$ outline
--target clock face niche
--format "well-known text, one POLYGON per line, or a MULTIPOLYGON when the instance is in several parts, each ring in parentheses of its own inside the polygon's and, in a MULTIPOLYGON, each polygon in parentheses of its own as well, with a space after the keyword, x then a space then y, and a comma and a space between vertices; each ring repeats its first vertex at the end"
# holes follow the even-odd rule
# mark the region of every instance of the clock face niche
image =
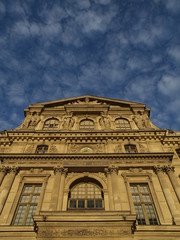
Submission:
POLYGON ((92 153, 93 152, 92 148, 88 147, 85 147, 81 148, 80 152, 83 153, 92 153))

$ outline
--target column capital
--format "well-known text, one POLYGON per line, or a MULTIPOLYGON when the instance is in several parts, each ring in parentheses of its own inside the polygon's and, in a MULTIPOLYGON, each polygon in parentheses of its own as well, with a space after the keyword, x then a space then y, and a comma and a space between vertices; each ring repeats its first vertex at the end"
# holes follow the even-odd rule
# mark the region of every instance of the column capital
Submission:
POLYGON ((107 168, 105 168, 106 175, 109 174, 114 173, 118 174, 118 167, 116 166, 111 166, 107 168))
POLYGON ((165 167, 161 166, 157 165, 159 166, 154 166, 154 170, 157 175, 159 172, 164 172, 164 168, 165 167))
POLYGON ((11 172, 15 174, 15 175, 18 174, 19 170, 19 168, 17 167, 10 167, 12 168, 8 168, 9 172, 11 173, 11 172))
POLYGON ((169 166, 164 166, 163 168, 164 172, 168 173, 169 172, 174 172, 175 171, 174 168, 175 170, 174 166, 173 166, 167 165, 169 166))
POLYGON ((0 169, 0 172, 2 172, 6 174, 8 172, 9 168, 4 166, 3 165, 0 169))
POLYGON ((61 166, 58 166, 53 168, 54 172, 55 175, 58 171, 59 172, 62 174, 66 174, 68 172, 68 168, 65 168, 61 166))

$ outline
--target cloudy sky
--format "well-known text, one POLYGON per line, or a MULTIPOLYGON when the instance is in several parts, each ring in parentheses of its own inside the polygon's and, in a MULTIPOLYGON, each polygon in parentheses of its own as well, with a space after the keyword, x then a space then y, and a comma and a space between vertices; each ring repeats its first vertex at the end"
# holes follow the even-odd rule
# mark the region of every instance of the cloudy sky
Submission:
POLYGON ((23 108, 28 108, 28 104, 89 94, 145 103, 151 108, 151 121, 161 128, 180 130, 180 51, 180 0, 49 0, 0 0, 0 122, 0 130, 16 128, 24 118, 23 108))

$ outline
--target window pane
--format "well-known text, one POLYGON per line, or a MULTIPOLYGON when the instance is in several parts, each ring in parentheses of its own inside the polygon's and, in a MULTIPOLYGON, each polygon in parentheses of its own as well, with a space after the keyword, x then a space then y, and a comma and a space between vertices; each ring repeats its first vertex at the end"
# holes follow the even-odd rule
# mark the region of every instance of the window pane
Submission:
POLYGON ((17 209, 14 220, 13 224, 16 225, 33 225, 33 215, 35 214, 40 196, 41 185, 25 185, 23 189, 19 203, 17 209))
POLYGON ((116 129, 131 129, 130 125, 128 120, 124 119, 116 119, 115 122, 116 129))
POLYGON ((76 208, 76 200, 70 200, 70 208, 76 208))
POLYGON ((87 208, 94 208, 94 200, 87 200, 87 208))
POLYGON ((84 182, 76 185, 70 190, 69 197, 69 208, 89 208, 87 209, 94 208, 102 208, 103 204, 102 205, 103 197, 102 190, 96 185, 92 183, 88 182, 84 182), (76 206, 75 201, 77 201, 77 205, 76 206))
POLYGON ((148 184, 141 184, 136 183, 138 184, 131 184, 131 188, 133 203, 134 201, 135 211, 136 211, 138 224, 143 225, 148 224, 153 225, 157 225, 158 223, 158 221, 156 215, 154 206, 151 195, 149 189, 148 184))
POLYGON ((102 208, 102 200, 96 200, 96 208, 102 208))
POLYGON ((90 129, 88 130, 94 129, 94 122, 91 120, 90 120, 86 119, 88 120, 83 120, 80 122, 80 126, 79 126, 81 130, 85 129, 83 130, 87 130, 90 129))
POLYGON ((84 208, 85 206, 85 200, 78 200, 78 208, 84 208))

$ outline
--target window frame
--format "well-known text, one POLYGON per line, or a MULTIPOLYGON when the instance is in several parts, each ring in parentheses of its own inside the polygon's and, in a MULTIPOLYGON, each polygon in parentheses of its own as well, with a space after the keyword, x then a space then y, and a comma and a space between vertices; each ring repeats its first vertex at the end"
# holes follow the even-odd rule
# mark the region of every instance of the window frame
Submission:
POLYGON ((40 144, 42 145, 37 145, 35 153, 38 154, 44 154, 48 153, 48 150, 49 146, 44 144, 40 144), (42 148, 43 149, 38 149, 38 148, 42 148))
POLYGON ((44 121, 43 129, 41 130, 58 130, 60 122, 59 121, 57 118, 49 118, 44 121), (45 123, 48 122, 49 120, 49 122, 53 121, 54 120, 58 123, 54 124, 56 123, 52 124, 55 126, 51 127, 50 126, 49 127, 50 123, 49 124, 45 123), (48 127, 44 126, 47 124, 48 125, 48 127))
POLYGON ((68 198, 68 211, 86 210, 90 211, 91 210, 104 210, 104 195, 103 188, 101 187, 97 184, 91 181, 87 181, 89 180, 85 181, 81 181, 72 186, 69 191, 68 198), (78 188, 79 190, 79 185, 85 185, 85 191, 84 193, 85 197, 83 198, 77 196, 75 199, 75 197, 71 197, 71 192, 74 188, 78 188), (94 196, 89 198, 88 195, 88 184, 92 185, 94 187, 93 191, 94 196), (100 192, 101 194, 101 198, 96 198, 95 195, 95 191, 96 187, 100 192), (79 203, 80 201, 84 201, 84 207, 79 207, 79 203), (88 201, 91 202, 89 201, 93 202, 93 207, 88 207, 88 201), (101 200, 101 207, 97 207, 96 203, 101 200), (75 203, 75 207, 71 207, 71 201, 74 201, 75 203))
POLYGON ((130 123, 128 119, 124 118, 116 118, 115 121, 115 126, 116 130, 131 130, 132 129, 130 123), (122 121, 123 122, 118 122, 118 121, 122 121))
POLYGON ((79 130, 89 131, 93 131, 95 128, 95 122, 91 119, 82 119, 79 123, 79 130), (86 125, 82 125, 80 124, 84 122, 88 122, 93 124, 92 125, 90 124, 86 125), (87 126, 88 127, 83 127, 83 126, 87 126))
POLYGON ((137 147, 136 144, 125 144, 124 147, 125 153, 138 153, 137 147), (133 150, 134 147, 134 152, 133 150))
POLYGON ((25 183, 22 189, 22 191, 18 202, 14 216, 12 221, 12 225, 15 226, 32 226, 33 224, 33 217, 29 217, 29 216, 31 209, 32 205, 34 207, 36 207, 33 215, 35 215, 35 214, 37 210, 40 199, 41 194, 42 190, 42 183, 38 183, 34 184, 30 183, 25 183), (25 209, 24 213, 22 217, 22 222, 23 223, 19 224, 17 216, 20 213, 19 210, 21 207, 25 207, 25 209), (38 201, 36 202, 33 201, 33 197, 35 196, 39 196, 38 201), (27 189, 30 185, 32 190, 29 192, 27 191, 26 193, 25 189, 27 189), (35 191, 36 187, 41 187, 40 192, 39 191, 37 192, 35 191), (25 196, 25 198, 27 197, 29 198, 28 201, 22 201, 25 196), (29 222, 30 223, 26 224, 28 220, 29 218, 29 222), (17 225, 16 223, 17 220, 17 225))
POLYGON ((137 216, 138 214, 136 210, 136 206, 140 206, 141 207, 144 218, 144 219, 139 219, 137 218, 138 225, 155 225, 159 225, 159 220, 156 208, 154 203, 153 198, 151 191, 147 182, 141 183, 143 182, 136 183, 132 182, 134 183, 129 183, 130 187, 131 194, 131 198, 134 206, 134 210, 137 216), (155 215, 154 224, 151 224, 150 219, 150 218, 148 215, 148 211, 146 207, 147 205, 151 205, 152 206, 153 214, 155 215), (137 192, 132 192, 131 188, 132 186, 137 187, 137 192), (143 186, 147 187, 148 191, 144 191, 144 193, 141 189, 141 187, 145 187, 143 186), (134 201, 133 199, 133 195, 136 199, 140 200, 138 201, 134 201), (149 197, 150 201, 147 200, 147 196, 149 197), (146 200, 144 200, 144 196, 146 196, 146 200), (144 220, 144 222, 142 221, 144 220))
MULTIPOLYGON (((48 180, 51 175, 49 174, 44 174, 40 172, 38 173, 28 173, 20 174, 19 184, 17 186, 16 184, 16 189, 13 190, 16 192, 17 192, 13 201, 12 206, 9 213, 7 221, 8 226, 9 225, 13 225, 14 227, 13 223, 14 217, 16 212, 23 188, 25 184, 42 184, 42 187, 40 196, 37 208, 35 214, 39 214, 40 210, 42 206, 43 200, 45 194, 45 190, 47 185, 48 180)), ((27 228, 27 225, 20 225, 22 226, 26 226, 27 228)), ((28 226, 31 227, 33 226, 28 226)))

